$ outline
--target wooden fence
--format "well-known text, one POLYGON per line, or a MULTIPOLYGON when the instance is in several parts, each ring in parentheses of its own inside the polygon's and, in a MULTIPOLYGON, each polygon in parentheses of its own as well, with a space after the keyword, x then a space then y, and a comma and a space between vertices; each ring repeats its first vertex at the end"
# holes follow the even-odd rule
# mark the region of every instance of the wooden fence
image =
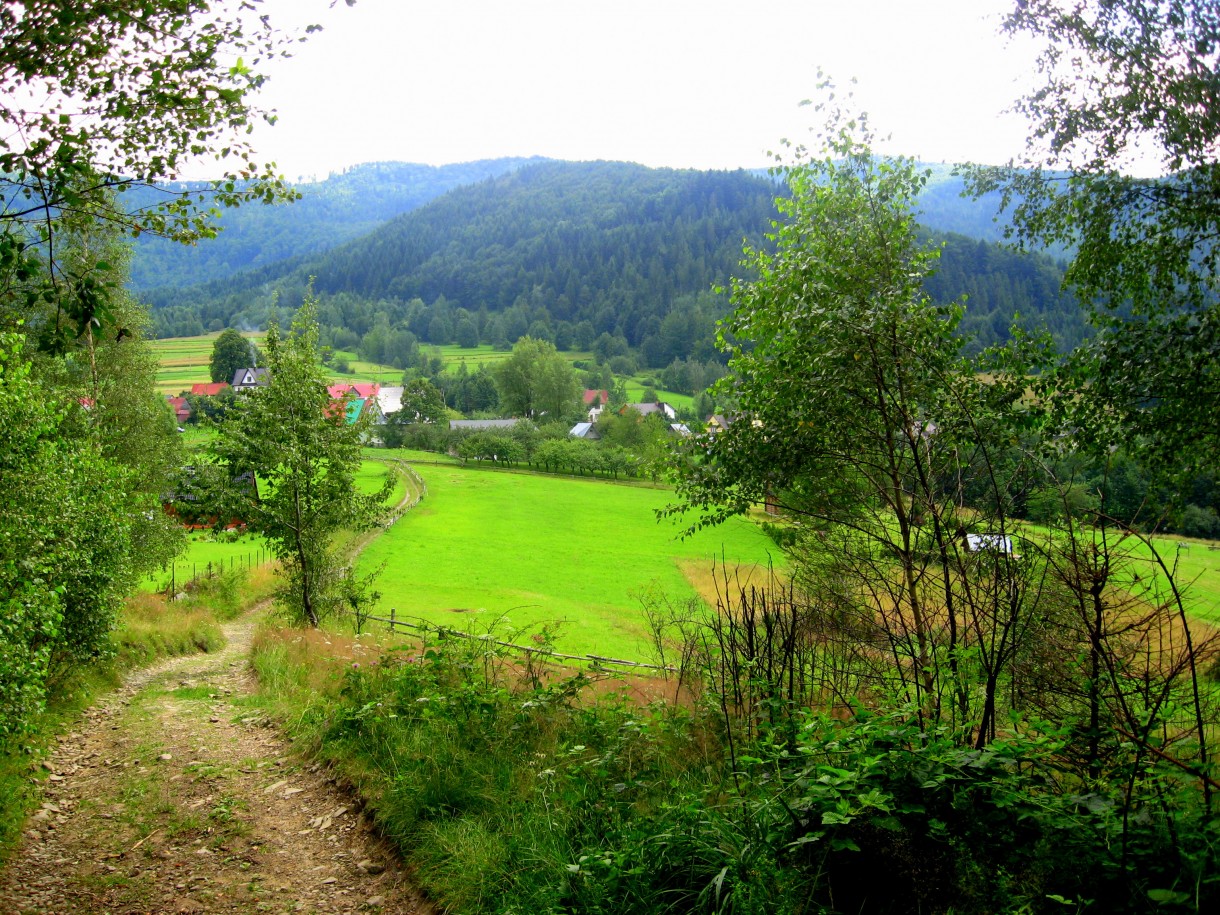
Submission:
POLYGON ((406 500, 395 507, 381 523, 380 526, 385 529, 389 529, 409 511, 421 502, 427 494, 427 486, 422 477, 404 460, 396 460, 385 462, 395 464, 399 470, 410 482, 415 488, 415 496, 406 500))

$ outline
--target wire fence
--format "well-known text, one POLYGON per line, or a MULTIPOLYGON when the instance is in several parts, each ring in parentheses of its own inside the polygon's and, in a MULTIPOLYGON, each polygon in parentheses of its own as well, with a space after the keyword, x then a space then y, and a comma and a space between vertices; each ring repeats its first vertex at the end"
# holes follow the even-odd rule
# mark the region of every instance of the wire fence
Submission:
POLYGON ((678 668, 631 660, 594 655, 579 655, 562 653, 546 647, 522 645, 498 639, 488 634, 474 634, 458 629, 436 625, 417 617, 400 617, 395 609, 391 608, 389 617, 367 616, 362 619, 386 623, 394 634, 398 627, 436 636, 442 639, 451 637, 477 641, 511 649, 533 657, 542 657, 550 660, 587 663, 596 667, 611 666, 668 673, 678 673, 678 668))
POLYGON ((268 547, 260 546, 242 553, 206 562, 190 561, 173 561, 153 577, 153 590, 171 595, 176 594, 186 589, 196 587, 200 581, 214 578, 224 573, 239 570, 249 570, 269 564, 274 561, 274 557, 268 547))

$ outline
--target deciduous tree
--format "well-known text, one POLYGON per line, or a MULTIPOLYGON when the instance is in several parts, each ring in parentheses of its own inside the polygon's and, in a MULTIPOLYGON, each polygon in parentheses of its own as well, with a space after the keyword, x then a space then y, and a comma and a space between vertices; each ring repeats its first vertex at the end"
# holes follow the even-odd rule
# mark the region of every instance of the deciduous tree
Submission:
POLYGON ((1064 422, 1079 442, 1091 439, 1100 451, 1138 441, 1142 459, 1164 472, 1213 470, 1220 442, 1220 310, 1216 295, 1216 270, 1220 254, 1220 8, 1211 0, 1020 0, 1005 22, 1006 31, 1034 35, 1046 43, 1038 65, 1045 84, 1018 104, 1035 126, 1024 154, 1011 167, 973 170, 976 191, 1003 190, 1018 243, 1034 247, 1053 245, 1075 249, 1065 281, 1100 329, 1091 342, 1079 348, 1052 386, 1063 395, 1064 422), (1159 177, 1135 177, 1152 171, 1159 177))
POLYGON ((781 213, 768 247, 749 248, 743 266, 753 279, 732 281, 733 312, 721 325, 720 340, 730 354, 729 374, 712 390, 739 405, 736 421, 721 433, 696 435, 680 453, 678 487, 685 509, 703 512, 695 524, 714 522, 765 502, 800 520, 795 536, 795 575, 811 607, 803 626, 826 652, 823 669, 852 672, 820 688, 850 696, 864 684, 911 700, 929 720, 947 721, 981 745, 995 732, 1000 675, 1029 631, 1022 570, 1007 557, 985 569, 968 554, 962 533, 980 524, 1005 533, 1006 517, 965 512, 951 483, 969 466, 995 489, 1007 485, 992 456, 1013 430, 1003 407, 1013 402, 1025 382, 1013 371, 982 384, 954 332, 961 309, 935 305, 924 292, 923 279, 935 266, 938 251, 920 242, 911 206, 925 178, 910 161, 875 158, 864 123, 833 112, 824 152, 781 169, 790 194, 777 202, 781 213))
POLYGON ((221 332, 214 343, 209 366, 211 382, 231 383, 235 373, 241 369, 261 365, 262 355, 255 344, 235 329, 229 328, 221 332))
POLYGON ((495 380, 503 410, 512 415, 534 419, 544 416, 550 421, 564 420, 575 407, 579 394, 575 373, 570 363, 560 356, 552 343, 526 336, 517 341, 510 356, 495 369, 495 380))
POLYGON ((0 4, 0 134, 0 305, 31 307, 44 300, 55 303, 55 319, 41 339, 45 347, 63 349, 90 327, 110 326, 111 316, 91 265, 71 265, 59 260, 56 239, 71 222, 106 222, 132 234, 152 232, 189 242, 215 233, 211 207, 288 197, 272 166, 257 163, 247 135, 254 121, 273 117, 257 108, 252 98, 265 79, 255 68, 271 57, 287 54, 293 40, 277 33, 252 3, 232 4, 211 0, 24 0, 0 4), (154 186, 176 179, 187 164, 201 158, 213 158, 225 175, 205 188, 161 194, 160 201, 145 208, 125 209, 115 194, 136 185, 154 186))
POLYGON ((224 420, 211 453, 214 461, 209 484, 221 520, 237 516, 269 541, 286 581, 278 596, 295 617, 315 627, 338 603, 351 570, 345 569, 332 541, 341 530, 364 530, 374 524, 393 485, 389 478, 380 493, 361 494, 354 483, 370 421, 367 414, 349 423, 344 403, 332 402, 321 366, 314 300, 308 297, 284 336, 274 322, 268 330, 266 344, 269 384, 239 399, 224 420), (250 471, 258 477, 258 492, 232 481, 250 471))

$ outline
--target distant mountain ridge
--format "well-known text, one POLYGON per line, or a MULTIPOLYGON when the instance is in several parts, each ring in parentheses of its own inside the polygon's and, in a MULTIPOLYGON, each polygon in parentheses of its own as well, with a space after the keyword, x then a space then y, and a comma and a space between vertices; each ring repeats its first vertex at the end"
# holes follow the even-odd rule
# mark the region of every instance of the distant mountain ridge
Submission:
MULTIPOLYGON (((358 165, 321 181, 293 185, 302 197, 294 203, 267 206, 254 204, 221 212, 219 236, 191 247, 149 236, 136 239, 130 286, 139 292, 160 287, 181 288, 229 278, 238 273, 325 251, 372 231, 392 218, 422 205, 458 187, 483 181, 546 159, 517 157, 485 160, 440 166, 395 162, 381 162, 358 165)), ((139 189, 125 195, 124 203, 132 209, 152 203, 159 192, 139 189)))
MULTIPOLYGON (((538 157, 515 157, 436 166, 398 162, 364 163, 319 181, 294 185, 302 198, 294 203, 269 206, 253 205, 221 212, 219 236, 191 247, 147 235, 136 240, 130 285, 134 290, 179 289, 232 278, 237 273, 270 267, 275 275, 285 271, 288 262, 321 253, 373 231, 386 222, 427 203, 456 188, 494 178, 525 166, 556 161, 538 157)), ((933 175, 920 198, 921 220, 935 230, 994 242, 1003 239, 1003 225, 994 219, 999 196, 993 195, 977 200, 963 198, 964 181, 952 173, 952 165, 927 165, 933 175)), ((132 209, 153 202, 156 191, 131 191, 125 200, 132 209)), ((766 172, 754 170, 747 173, 763 178, 766 172)))

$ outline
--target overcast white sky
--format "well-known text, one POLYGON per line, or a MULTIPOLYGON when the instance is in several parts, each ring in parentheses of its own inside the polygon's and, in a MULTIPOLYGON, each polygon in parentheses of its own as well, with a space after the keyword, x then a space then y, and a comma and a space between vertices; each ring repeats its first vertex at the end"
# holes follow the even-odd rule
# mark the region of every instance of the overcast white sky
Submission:
POLYGON ((314 21, 324 26, 289 60, 277 63, 261 100, 279 113, 279 124, 257 134, 258 151, 291 179, 320 177, 361 162, 391 160, 440 164, 503 156, 630 160, 652 166, 727 168, 764 166, 781 139, 806 140, 814 112, 798 103, 815 95, 819 65, 841 85, 856 78, 855 96, 880 134, 893 134, 886 151, 933 161, 1005 162, 1021 150, 1025 131, 1020 121, 1002 114, 1032 75, 1033 49, 1000 38, 997 21, 1013 0, 437 0, 359 0, 353 8, 326 0, 262 0, 273 22, 287 28, 314 21))

